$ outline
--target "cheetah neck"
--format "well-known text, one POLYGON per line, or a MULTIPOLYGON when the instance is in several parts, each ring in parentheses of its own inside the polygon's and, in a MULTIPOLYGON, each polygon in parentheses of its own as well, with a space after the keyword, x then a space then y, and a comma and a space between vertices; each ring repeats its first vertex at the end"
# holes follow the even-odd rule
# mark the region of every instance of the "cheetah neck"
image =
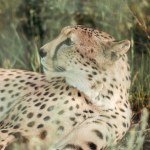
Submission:
POLYGON ((130 75, 126 56, 123 60, 121 59, 117 61, 113 67, 112 66, 108 69, 104 71, 100 74, 96 76, 93 76, 92 80, 90 82, 87 78, 87 74, 85 73, 76 74, 75 76, 71 76, 66 77, 66 81, 68 84, 73 86, 84 93, 87 98, 90 99, 93 104, 94 105, 103 109, 114 109, 119 102, 119 105, 123 104, 123 102, 128 100, 128 92, 130 85, 130 80, 129 82, 130 75))

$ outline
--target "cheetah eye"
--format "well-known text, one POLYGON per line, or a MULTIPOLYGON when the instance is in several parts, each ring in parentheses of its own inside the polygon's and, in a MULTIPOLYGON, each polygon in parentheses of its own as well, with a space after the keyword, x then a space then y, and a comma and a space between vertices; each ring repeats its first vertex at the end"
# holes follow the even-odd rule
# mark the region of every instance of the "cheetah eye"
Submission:
POLYGON ((59 44, 56 46, 55 52, 53 58, 54 60, 57 56, 57 54, 60 48, 67 45, 68 46, 70 46, 74 44, 71 39, 72 38, 67 37, 69 38, 67 38, 59 44))
POLYGON ((71 38, 68 37, 65 41, 64 43, 68 46, 71 46, 73 43, 71 39, 71 38))

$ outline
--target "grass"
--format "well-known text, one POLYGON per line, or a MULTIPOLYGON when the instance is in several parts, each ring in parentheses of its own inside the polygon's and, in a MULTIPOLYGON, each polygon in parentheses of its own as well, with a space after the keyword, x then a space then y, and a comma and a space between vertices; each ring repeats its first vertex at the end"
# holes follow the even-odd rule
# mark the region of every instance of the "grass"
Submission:
MULTIPOLYGON (((61 28, 67 25, 80 24, 84 24, 84 25, 97 28, 107 32, 114 36, 117 39, 127 39, 131 40, 132 44, 131 49, 129 53, 129 61, 131 68, 131 75, 132 83, 130 95, 130 101, 132 105, 132 108, 135 114, 134 123, 138 121, 143 108, 147 108, 150 112, 150 25, 150 7, 149 0, 125 0, 127 1, 121 0, 122 1, 114 0, 102 0, 88 1, 90 0, 82 1, 78 0, 74 1, 66 0, 49 0, 45 1, 25 0, 1 0, 0 7, 0 19, 1 17, 0 26, 0 67, 7 68, 16 68, 36 71, 37 72, 41 72, 40 62, 38 54, 38 49, 46 42, 51 40, 60 32, 61 28)), ((149 126, 150 128, 150 121, 149 126)))

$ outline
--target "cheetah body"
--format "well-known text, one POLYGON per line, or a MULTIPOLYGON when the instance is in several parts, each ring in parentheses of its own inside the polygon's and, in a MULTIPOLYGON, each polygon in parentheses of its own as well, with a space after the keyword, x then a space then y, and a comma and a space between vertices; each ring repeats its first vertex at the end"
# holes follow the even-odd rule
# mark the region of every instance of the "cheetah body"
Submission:
POLYGON ((71 149, 86 150, 93 150, 102 149, 115 143, 123 137, 130 125, 131 112, 130 105, 128 101, 128 92, 130 85, 130 73, 126 54, 125 54, 129 47, 129 43, 125 41, 115 44, 114 39, 107 34, 96 30, 79 26, 67 27, 63 29, 61 33, 56 39, 42 47, 42 54, 44 50, 46 55, 41 54, 42 58, 42 64, 46 75, 41 75, 36 73, 18 70, 1 70, 1 81, 3 86, 0 87, 1 97, 3 99, 1 108, 0 137, 0 144, 2 150, 11 143, 21 141, 21 143, 28 143, 28 149, 35 149, 39 146, 44 149, 71 150, 71 149), (11 89, 13 93, 9 93, 11 89))
MULTIPOLYGON (((63 78, 53 78, 52 81, 46 81, 45 76, 30 72, 26 72, 18 70, 9 70, 9 71, 15 79, 15 83, 19 82, 24 79, 25 83, 21 83, 23 89, 20 95, 13 94, 16 90, 12 88, 13 90, 12 95, 16 95, 16 99, 13 100, 12 104, 8 108, 3 105, 4 108, 7 108, 7 113, 1 123, 1 138, 4 139, 8 136, 5 133, 7 128, 13 128, 10 130, 12 135, 15 135, 16 131, 22 135, 20 136, 27 137, 30 139, 38 137, 43 139, 42 135, 47 129, 51 137, 47 139, 49 140, 44 139, 45 143, 48 142, 49 146, 54 143, 72 130, 73 127, 79 122, 83 122, 86 117, 90 116, 90 112, 86 112, 88 109, 92 111, 90 108, 86 107, 84 95, 72 87, 69 87, 65 82, 63 78), (83 114, 82 110, 80 110, 81 105, 85 113, 83 114), (75 120, 75 116, 71 115, 72 112, 74 112, 76 116, 75 120), (17 79, 19 73, 22 78, 17 79), (79 97, 82 101, 75 101, 79 97), (36 83, 34 78, 38 78, 36 83), (30 78, 30 81, 25 79, 30 78), (43 120, 46 123, 42 124, 43 120), (28 132, 25 130, 28 129, 28 132)), ((9 86, 12 87, 14 86, 13 80, 9 80, 9 86)), ((3 70, 3 74, 6 78, 7 70, 3 70)), ((9 95, 9 90, 3 88, 5 94, 8 92, 9 95)), ((19 83, 16 87, 21 87, 19 83)), ((7 97, 6 98, 7 101, 7 97)))

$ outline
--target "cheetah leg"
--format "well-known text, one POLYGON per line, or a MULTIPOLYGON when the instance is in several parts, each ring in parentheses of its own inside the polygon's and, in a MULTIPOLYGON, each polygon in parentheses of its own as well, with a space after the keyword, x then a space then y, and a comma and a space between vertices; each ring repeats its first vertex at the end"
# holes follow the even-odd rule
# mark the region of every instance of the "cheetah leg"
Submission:
POLYGON ((6 147, 15 140, 15 137, 12 135, 11 135, 0 133, 0 150, 5 150, 6 147), (7 137, 6 138, 6 136, 7 136, 7 137))
MULTIPOLYGON (((113 142, 115 142, 115 140, 113 137, 113 129, 108 126, 104 121, 97 117, 98 118, 91 118, 82 123, 82 124, 75 129, 66 137, 56 145, 56 149, 55 150, 98 150, 96 149, 100 150, 104 149, 107 146, 112 145, 113 142)), ((48 149, 50 150, 54 150, 55 149, 48 149)))

